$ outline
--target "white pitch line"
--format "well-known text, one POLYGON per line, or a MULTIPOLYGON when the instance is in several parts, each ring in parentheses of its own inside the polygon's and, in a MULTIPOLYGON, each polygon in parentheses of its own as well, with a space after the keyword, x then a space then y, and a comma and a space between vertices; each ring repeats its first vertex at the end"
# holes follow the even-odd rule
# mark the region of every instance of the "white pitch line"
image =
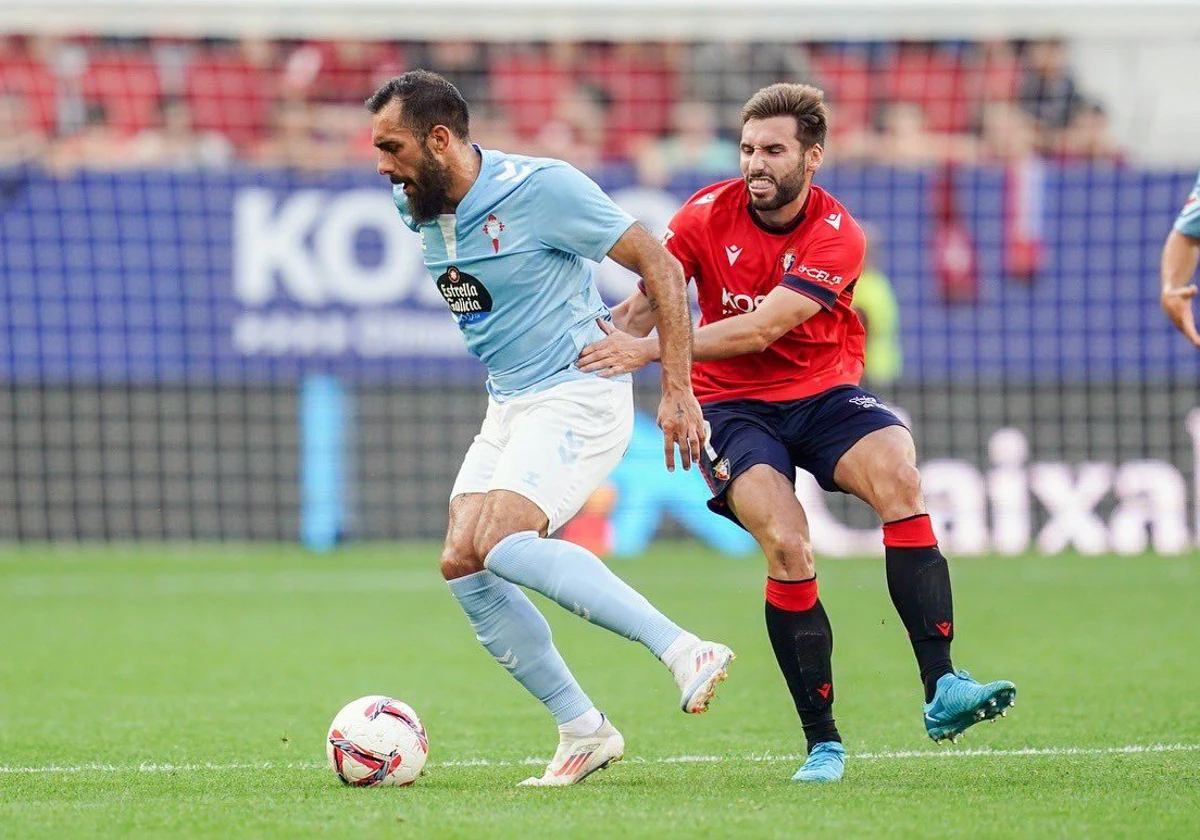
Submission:
POLYGON ((973 748, 961 750, 949 747, 938 751, 904 751, 869 753, 863 753, 853 756, 862 760, 876 760, 924 758, 997 757, 1081 756, 1088 755, 1149 754, 1159 753, 1200 751, 1200 744, 1170 744, 1134 745, 1100 748, 1080 748, 1072 747, 1007 749, 973 748))
POLYGON ((318 768, 325 765, 314 762, 280 763, 268 762, 246 763, 227 763, 206 762, 202 763, 144 763, 136 765, 119 765, 100 763, 87 763, 75 765, 51 765, 32 767, 4 766, 0 764, 0 774, 76 774, 93 772, 102 773, 162 773, 214 771, 250 770, 308 769, 318 768))
MULTIPOLYGON (((1170 744, 1132 745, 1098 748, 1065 747, 1006 749, 977 748, 960 750, 949 748, 938 751, 888 751, 853 753, 848 758, 867 761, 927 759, 956 759, 986 757, 1011 758, 1104 755, 1134 755, 1200 751, 1200 744, 1170 744)), ((201 763, 145 763, 134 765, 119 765, 99 763, 29 767, 0 765, 0 774, 74 774, 94 772, 101 773, 165 773, 248 770, 317 769, 326 766, 323 762, 278 763, 274 762, 226 763, 205 762, 201 763)), ((741 756, 687 755, 652 758, 632 757, 624 761, 630 764, 700 764, 732 761, 758 763, 789 763, 801 760, 805 757, 798 754, 750 754, 741 756)), ((498 767, 538 765, 548 763, 546 758, 529 757, 519 761, 477 758, 429 763, 431 768, 498 767)))

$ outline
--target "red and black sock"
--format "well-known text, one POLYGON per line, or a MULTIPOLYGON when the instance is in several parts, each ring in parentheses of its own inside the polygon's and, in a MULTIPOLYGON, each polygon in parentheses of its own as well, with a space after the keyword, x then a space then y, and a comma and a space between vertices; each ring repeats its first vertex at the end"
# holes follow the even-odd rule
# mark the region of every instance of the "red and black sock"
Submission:
POLYGON ((918 663, 927 703, 932 699, 938 678, 953 671, 950 650, 953 637, 953 608, 950 576, 947 561, 939 551, 928 514, 923 514, 883 524, 888 589, 893 603, 908 632, 918 663))
POLYGON ((831 660, 833 642, 832 629, 825 611, 818 598, 816 577, 801 581, 784 581, 768 578, 766 589, 766 622, 769 638, 800 718, 809 750, 818 742, 841 741, 833 715, 832 706, 834 701, 831 660))

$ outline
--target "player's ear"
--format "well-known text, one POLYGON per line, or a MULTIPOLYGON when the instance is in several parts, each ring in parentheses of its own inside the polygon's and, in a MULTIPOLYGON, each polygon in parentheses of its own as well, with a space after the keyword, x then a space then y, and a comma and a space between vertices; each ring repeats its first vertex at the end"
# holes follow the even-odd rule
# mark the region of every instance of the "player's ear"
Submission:
POLYGON ((445 126, 440 124, 433 127, 426 138, 426 145, 430 152, 437 153, 444 153, 450 145, 451 137, 451 131, 445 126))
POLYGON ((815 143, 807 149, 805 153, 806 162, 806 170, 813 172, 819 169, 823 161, 823 147, 820 143, 815 143))

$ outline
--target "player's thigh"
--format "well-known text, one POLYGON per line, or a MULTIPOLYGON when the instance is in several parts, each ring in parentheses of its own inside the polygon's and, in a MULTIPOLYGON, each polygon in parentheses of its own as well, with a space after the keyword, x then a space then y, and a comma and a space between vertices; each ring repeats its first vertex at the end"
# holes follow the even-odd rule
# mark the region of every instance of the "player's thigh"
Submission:
POLYGON ((823 489, 830 492, 856 492, 839 480, 839 476, 849 477, 846 469, 838 470, 841 465, 858 461, 851 451, 880 432, 886 432, 885 438, 892 439, 896 433, 886 430, 899 429, 902 436, 911 441, 911 437, 900 418, 874 395, 857 386, 848 385, 837 387, 797 403, 786 416, 784 434, 797 465, 811 473, 823 489))
POLYGON ((477 556, 474 548, 478 526, 481 519, 485 498, 497 465, 502 455, 505 436, 502 411, 497 404, 490 400, 488 410, 480 430, 465 454, 450 494, 449 524, 441 558, 441 570, 447 581, 483 569, 482 557, 477 556))
POLYGON ((484 566, 474 547, 476 534, 484 506, 486 495, 478 492, 453 495, 450 501, 448 527, 440 562, 440 569, 444 579, 451 580, 481 571, 484 566))
POLYGON ((760 465, 771 467, 787 480, 795 471, 792 457, 776 431, 772 407, 752 401, 730 401, 703 406, 704 416, 709 426, 710 435, 701 455, 701 470, 713 496, 708 505, 709 509, 750 530, 735 514, 728 503, 728 492, 735 481, 753 467, 760 465))
MULTIPOLYGON (((538 507, 546 517, 546 533, 553 533, 570 519, 605 480, 622 458, 632 437, 634 414, 631 384, 596 377, 564 383, 546 392, 513 418, 507 442, 495 470, 489 490, 506 490, 523 497, 538 507)), ((517 524, 499 522, 496 527, 520 529, 517 524)))
POLYGON ((840 488, 859 497, 872 506, 885 523, 925 512, 916 462, 915 445, 910 432, 904 426, 894 425, 872 431, 859 440, 838 461, 833 474, 834 480, 840 488))
POLYGON ((487 412, 480 429, 468 449, 458 472, 450 494, 451 500, 461 495, 472 494, 486 494, 508 438, 507 420, 508 414, 501 405, 489 399, 487 412))
POLYGON ((766 556, 768 575, 783 580, 803 580, 815 574, 808 521, 803 508, 796 496, 794 485, 775 468, 764 462, 751 467, 733 480, 727 492, 727 501, 738 519, 760 544, 766 556))

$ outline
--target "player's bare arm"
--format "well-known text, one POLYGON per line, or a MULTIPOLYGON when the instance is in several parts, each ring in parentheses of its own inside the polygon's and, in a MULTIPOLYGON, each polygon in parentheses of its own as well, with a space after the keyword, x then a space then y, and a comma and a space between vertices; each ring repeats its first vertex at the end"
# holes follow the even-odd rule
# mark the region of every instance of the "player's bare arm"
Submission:
POLYGON ((631 295, 611 309, 613 324, 617 330, 639 338, 647 336, 657 324, 658 314, 656 304, 639 290, 635 289, 631 295))
MULTIPOLYGON (((821 311, 820 303, 787 288, 775 288, 753 312, 736 315, 699 328, 695 333, 693 354, 696 360, 708 361, 762 352, 782 336, 821 311)), ((612 376, 636 370, 657 359, 658 344, 651 338, 638 338, 604 325, 609 336, 584 348, 578 364, 582 370, 612 376)))
POLYGON ((696 332, 694 356, 697 360, 708 361, 762 352, 785 334, 797 327, 822 310, 821 305, 813 299, 787 288, 775 287, 753 311, 737 315, 706 325, 696 332))
POLYGON ((1193 299, 1197 294, 1197 286, 1191 282, 1200 261, 1200 240, 1173 229, 1169 234, 1163 248, 1161 264, 1161 305, 1174 324, 1195 346, 1200 347, 1200 334, 1197 330, 1193 308, 1193 299))
POLYGON ((663 431, 665 458, 668 470, 674 471, 676 445, 684 468, 689 470, 693 461, 698 461, 703 433, 703 416, 691 386, 692 323, 687 301, 685 280, 680 263, 640 224, 633 224, 607 254, 618 263, 641 276, 645 284, 650 308, 657 311, 658 352, 662 365, 662 395, 657 422, 663 431))

